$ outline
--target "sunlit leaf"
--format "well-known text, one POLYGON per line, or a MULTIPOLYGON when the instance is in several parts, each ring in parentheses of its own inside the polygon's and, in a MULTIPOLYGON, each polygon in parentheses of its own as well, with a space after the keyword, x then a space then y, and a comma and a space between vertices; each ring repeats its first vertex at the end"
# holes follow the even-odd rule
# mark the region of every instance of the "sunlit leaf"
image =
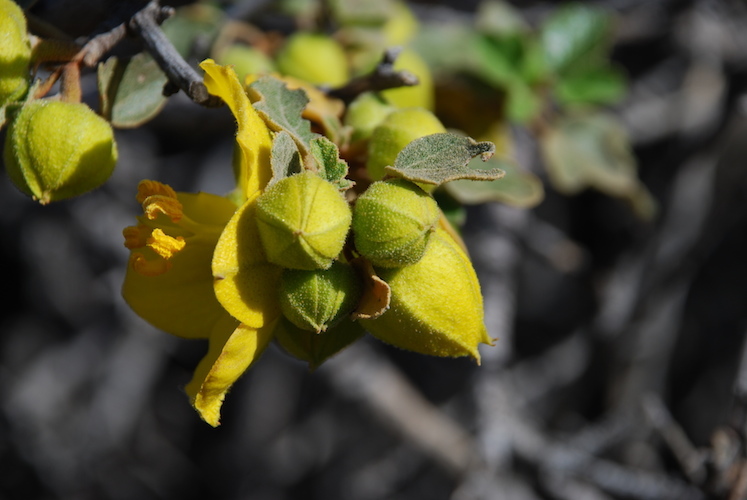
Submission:
POLYGON ((576 3, 567 5, 556 10, 546 21, 541 29, 540 35, 548 66, 555 71, 561 73, 580 63, 584 63, 599 57, 604 53, 611 23, 609 14, 598 8, 576 3))
POLYGON ((484 170, 472 169, 467 166, 471 159, 479 155, 485 162, 495 153, 495 146, 489 142, 477 142, 470 138, 448 133, 441 133, 426 136, 411 142, 398 155, 393 166, 386 166, 387 175, 404 178, 416 182, 438 185, 450 181, 458 179, 489 180, 499 179, 505 174, 501 169, 484 170))
POLYGON ((301 172, 303 167, 297 145, 289 133, 284 130, 274 136, 271 153, 271 164, 273 175, 270 184, 274 183, 291 175, 301 172))

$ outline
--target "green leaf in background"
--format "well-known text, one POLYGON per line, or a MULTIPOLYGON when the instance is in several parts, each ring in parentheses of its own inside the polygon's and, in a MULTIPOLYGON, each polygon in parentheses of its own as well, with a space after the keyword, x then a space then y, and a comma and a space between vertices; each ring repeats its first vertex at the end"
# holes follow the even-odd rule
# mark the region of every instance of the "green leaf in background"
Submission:
POLYGON ((161 110, 166 102, 167 98, 163 96, 163 88, 168 79, 151 56, 145 53, 140 53, 125 62, 113 57, 98 65, 98 87, 102 104, 102 114, 115 128, 135 128, 154 118, 161 110))
POLYGON ((353 186, 353 182, 345 178, 348 172, 348 164, 339 158, 339 151, 336 145, 326 137, 321 136, 312 140, 310 146, 310 151, 318 166, 320 175, 329 182, 335 185, 341 190, 348 189, 353 186))
POLYGON ((275 135, 272 145, 271 156, 271 166, 273 174, 270 184, 272 184, 291 175, 301 172, 303 168, 299 151, 295 142, 289 133, 285 131, 281 131, 275 135))
POLYGON ((618 102, 626 93, 626 82, 622 73, 613 67, 598 67, 572 73, 559 79, 554 89, 558 101, 563 104, 587 103, 598 104, 612 104, 618 102))
POLYGON ((588 187, 593 187, 612 196, 625 197, 639 189, 636 162, 631 150, 626 132, 616 118, 608 114, 596 113, 568 117, 560 120, 539 139, 549 178, 553 185, 559 192, 569 195, 577 193, 588 187))
POLYGON ((216 38, 221 27, 225 22, 225 13, 216 6, 208 3, 197 3, 192 5, 184 6, 177 9, 176 14, 165 21, 161 26, 162 30, 182 57, 188 59, 198 39, 203 43, 216 38))
POLYGON ((491 158, 487 163, 492 166, 499 167, 505 172, 505 176, 498 180, 487 182, 474 182, 467 180, 457 180, 444 185, 444 189, 454 198, 463 204, 478 204, 488 202, 499 202, 522 208, 531 208, 539 204, 544 199, 544 191, 541 180, 532 173, 523 171, 512 162, 491 158))
POLYGON ((390 16, 394 8, 392 0, 330 0, 329 6, 336 22, 343 26, 352 25, 377 27, 385 23, 390 16))
POLYGON ((509 121, 524 124, 529 122, 541 112, 542 101, 532 88, 522 81, 518 80, 508 86, 505 109, 505 116, 509 121))
POLYGON ((549 68, 558 73, 566 72, 574 66, 588 64, 600 59, 606 53, 611 21, 608 13, 598 8, 576 3, 567 5, 558 9, 546 20, 541 29, 540 36, 546 59, 549 68))
POLYGON ((320 135, 311 131, 310 122, 300 116, 309 100, 305 92, 301 89, 289 90, 285 83, 275 78, 268 76, 264 76, 251 84, 248 90, 254 106, 269 122, 271 128, 276 132, 284 130, 293 137, 304 159, 309 154, 311 140, 320 135))
POLYGON ((354 322, 347 318, 325 332, 320 333, 299 329, 284 317, 281 317, 274 331, 275 338, 283 349, 295 357, 309 363, 309 368, 313 370, 317 368, 326 360, 362 337, 365 333, 359 322, 354 322))
POLYGON ((505 173, 499 169, 484 170, 472 169, 467 166, 471 159, 480 155, 483 161, 487 161, 495 153, 495 145, 490 142, 477 142, 470 138, 448 133, 440 133, 426 136, 413 141, 403 148, 397 156, 394 167, 388 165, 385 170, 388 175, 426 184, 432 184, 439 185, 446 182, 458 179, 487 180, 493 180, 501 178, 505 173))

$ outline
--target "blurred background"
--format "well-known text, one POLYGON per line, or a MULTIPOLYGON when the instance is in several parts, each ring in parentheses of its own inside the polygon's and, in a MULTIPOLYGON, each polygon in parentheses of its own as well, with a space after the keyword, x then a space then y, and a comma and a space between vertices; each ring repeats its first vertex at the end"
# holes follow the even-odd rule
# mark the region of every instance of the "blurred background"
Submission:
MULTIPOLYGON (((230 164, 234 126, 229 110, 198 107, 181 93, 170 97, 160 115, 140 128, 116 131, 120 159, 113 177, 100 189, 79 198, 42 207, 21 194, 4 175, 0 177, 0 250, 4 291, 0 307, 0 499, 102 499, 401 500, 660 499, 747 498, 747 463, 744 449, 747 409, 747 351, 743 351, 747 306, 747 7, 737 0, 604 0, 590 3, 616 14, 610 57, 628 76, 628 93, 612 110, 628 131, 642 181, 659 207, 655 216, 643 221, 625 201, 590 189, 566 196, 549 185, 536 142, 521 127, 511 131, 520 165, 543 180, 545 198, 532 209, 491 202, 467 207, 462 230, 483 288, 487 328, 498 341, 495 347, 482 346, 482 366, 464 359, 437 359, 400 351, 368 337, 313 372, 272 344, 258 363, 237 382, 223 406, 222 425, 215 430, 200 420, 183 391, 207 344, 174 338, 149 326, 128 308, 119 295, 128 256, 121 233, 141 210, 134 198, 139 179, 157 179, 181 191, 228 192, 232 187, 230 164)), ((443 22, 474 17, 477 3, 456 2, 409 2, 419 19, 443 22)), ((553 2, 516 2, 514 6, 531 24, 559 7, 553 2)), ((262 12, 269 2, 239 2, 239 12, 260 25, 283 30, 262 12)), ((87 98, 95 102, 95 82, 86 80, 87 98)))

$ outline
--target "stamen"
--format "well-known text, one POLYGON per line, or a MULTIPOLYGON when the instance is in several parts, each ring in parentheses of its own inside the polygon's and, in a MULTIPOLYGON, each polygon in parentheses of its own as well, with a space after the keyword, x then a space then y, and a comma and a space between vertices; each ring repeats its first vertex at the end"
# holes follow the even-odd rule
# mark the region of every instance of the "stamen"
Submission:
POLYGON ((148 219, 153 220, 157 218, 159 214, 163 214, 169 217, 173 222, 177 222, 183 217, 183 210, 182 205, 174 196, 173 198, 165 195, 159 195, 158 194, 149 196, 142 202, 144 213, 148 219))
POLYGON ((124 246, 130 250, 144 247, 147 243, 147 241, 151 234, 152 229, 140 223, 138 226, 132 226, 126 227, 123 231, 123 235, 125 239, 124 246))
POLYGON ((161 275, 167 272, 172 266, 171 262, 162 258, 158 258, 154 260, 147 260, 143 254, 138 252, 132 252, 130 261, 133 268, 138 274, 149 277, 153 277, 161 275))
POLYGON ((175 238, 167 235, 159 228, 157 228, 152 231, 151 237, 147 241, 148 246, 164 259, 169 259, 184 248, 185 244, 184 238, 180 236, 175 238))
POLYGON ((159 195, 176 199, 176 193, 170 186, 156 181, 148 180, 142 180, 138 185, 138 193, 136 197, 137 201, 142 204, 149 196, 159 195))

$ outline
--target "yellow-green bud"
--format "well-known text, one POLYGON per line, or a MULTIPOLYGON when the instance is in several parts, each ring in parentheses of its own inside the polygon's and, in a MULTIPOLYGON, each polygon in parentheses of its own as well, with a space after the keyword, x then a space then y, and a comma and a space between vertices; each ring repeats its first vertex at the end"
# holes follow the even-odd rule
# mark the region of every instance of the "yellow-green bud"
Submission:
POLYGON ((416 263, 424 254, 431 234, 437 226, 440 215, 438 205, 432 197, 412 182, 402 179, 391 179, 374 183, 359 197, 354 208, 352 225, 356 249, 374 265, 384 267, 399 267, 416 263))
POLYGON ((354 99, 347 108, 345 116, 345 124, 353 129, 351 140, 353 142, 369 139, 375 127, 381 123, 390 113, 396 110, 396 108, 383 99, 379 94, 372 92, 365 92, 354 99))
POLYGON ((375 128, 371 136, 368 150, 369 156, 367 163, 367 169, 370 176, 373 180, 379 180, 385 175, 385 166, 394 166, 395 159, 401 150, 412 141, 427 135, 446 132, 445 128, 434 114, 424 108, 407 108, 391 112, 382 123, 375 128))
POLYGON ((430 110, 434 110, 435 93, 433 80, 430 69, 427 64, 418 53, 410 49, 405 49, 397 58, 394 65, 394 69, 400 71, 405 70, 415 75, 418 79, 418 84, 413 86, 401 87, 386 90, 382 92, 383 96, 391 103, 396 106, 401 108, 408 107, 422 107, 430 110))
POLYGON ((241 44, 236 44, 228 47, 221 51, 216 59, 219 64, 224 65, 232 65, 243 85, 246 76, 250 74, 265 74, 274 71, 274 65, 271 59, 265 53, 254 47, 241 44))
POLYGON ((6 170, 10 178, 17 187, 43 204, 79 195, 98 187, 110 177, 117 160, 117 150, 110 124, 85 104, 46 100, 29 101, 22 107, 11 123, 7 133, 4 152, 6 170))
POLYGON ((360 319, 361 324, 375 337, 394 346, 424 354, 449 357, 470 356, 479 361, 478 344, 492 342, 484 325, 482 298, 478 281, 468 257, 454 240, 442 229, 437 229, 433 235, 423 258, 415 264, 395 269, 378 269, 378 274, 391 288, 390 309, 375 319, 360 319))
POLYGON ((312 271, 287 269, 283 272, 281 283, 280 298, 281 309, 286 318, 299 328, 319 333, 325 331, 352 312, 358 302, 361 292, 361 281, 351 266, 337 261, 329 269, 312 271))
POLYGON ((329 268, 342 249, 350 226, 352 216, 350 208, 347 202, 336 188, 313 172, 307 171, 281 180, 270 186, 257 200, 257 222, 260 236, 268 261, 285 268, 310 270, 329 268))
POLYGON ((339 87, 346 83, 349 75, 347 58, 341 45, 335 40, 327 35, 304 32, 297 32, 289 37, 277 56, 275 63, 282 74, 296 77, 314 85, 328 85, 332 87, 339 87))
POLYGON ((20 7, 13 0, 0 0, 0 107, 13 100, 20 98, 26 91, 28 87, 31 50, 26 27, 26 19, 20 7))

